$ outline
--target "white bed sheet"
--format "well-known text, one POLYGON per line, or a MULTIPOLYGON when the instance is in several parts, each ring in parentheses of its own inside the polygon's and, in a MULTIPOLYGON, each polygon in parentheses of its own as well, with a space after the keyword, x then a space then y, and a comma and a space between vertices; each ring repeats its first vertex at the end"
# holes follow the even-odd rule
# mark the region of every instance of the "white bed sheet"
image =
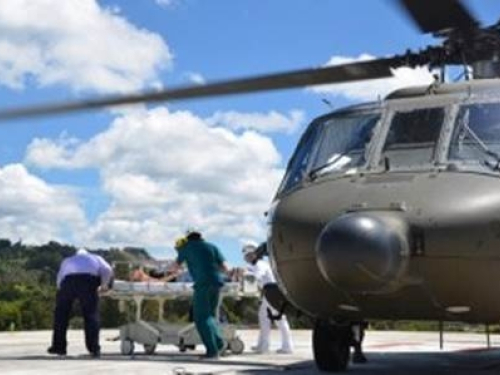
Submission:
MULTIPOLYGON (((165 282, 157 281, 135 282, 120 280, 115 280, 112 289, 106 294, 111 297, 128 297, 140 296, 147 297, 164 297, 168 298, 187 297, 193 294, 193 282, 165 282)), ((241 282, 230 282, 225 284, 222 290, 222 295, 238 297, 246 294, 241 282)))

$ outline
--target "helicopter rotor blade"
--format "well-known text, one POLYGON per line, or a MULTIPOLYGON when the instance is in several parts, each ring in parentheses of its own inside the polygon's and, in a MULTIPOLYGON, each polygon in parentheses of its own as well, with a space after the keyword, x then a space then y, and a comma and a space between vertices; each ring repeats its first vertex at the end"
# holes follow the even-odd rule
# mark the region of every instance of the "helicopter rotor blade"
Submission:
POLYGON ((434 33, 449 29, 468 30, 478 27, 479 23, 473 16, 460 0, 399 0, 399 4, 404 8, 423 33, 434 33))
POLYGON ((119 96, 111 96, 85 100, 44 104, 36 106, 15 108, 0 110, 0 120, 8 120, 35 116, 59 114, 100 108, 109 106, 126 105, 148 102, 172 101, 176 100, 264 91, 333 83, 341 83, 380 78, 392 77, 391 68, 401 63, 397 58, 385 58, 383 59, 371 60, 340 65, 309 69, 239 79, 215 82, 203 85, 181 87, 158 91, 152 91, 144 93, 119 96))

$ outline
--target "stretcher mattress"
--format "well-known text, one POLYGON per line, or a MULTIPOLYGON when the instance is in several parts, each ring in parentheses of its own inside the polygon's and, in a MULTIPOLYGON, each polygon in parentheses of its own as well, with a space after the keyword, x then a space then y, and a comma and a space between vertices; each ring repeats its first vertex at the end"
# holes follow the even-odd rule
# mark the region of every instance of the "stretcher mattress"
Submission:
MULTIPOLYGON (((157 281, 135 282, 119 280, 115 280, 112 289, 108 291, 107 295, 110 297, 121 298, 142 296, 147 298, 158 297, 172 298, 193 296, 193 282, 165 282, 157 281)), ((226 296, 240 297, 243 296, 255 296, 255 289, 251 291, 244 287, 243 283, 237 282, 227 282, 222 289, 222 294, 226 296)))

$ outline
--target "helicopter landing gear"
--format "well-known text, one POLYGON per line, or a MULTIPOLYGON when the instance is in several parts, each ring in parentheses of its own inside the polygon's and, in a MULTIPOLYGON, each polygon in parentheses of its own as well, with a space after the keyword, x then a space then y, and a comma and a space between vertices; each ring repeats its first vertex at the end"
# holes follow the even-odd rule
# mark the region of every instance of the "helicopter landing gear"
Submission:
POLYGON ((364 320, 360 322, 355 322, 351 323, 350 327, 352 335, 351 345, 353 348, 352 359, 352 363, 362 364, 367 362, 367 359, 364 354, 362 348, 365 333, 364 332, 368 324, 364 320))
POLYGON ((338 372, 346 370, 349 362, 350 351, 351 331, 349 325, 345 326, 333 324, 322 320, 317 320, 313 332, 313 351, 316 364, 319 370, 329 372, 338 372))

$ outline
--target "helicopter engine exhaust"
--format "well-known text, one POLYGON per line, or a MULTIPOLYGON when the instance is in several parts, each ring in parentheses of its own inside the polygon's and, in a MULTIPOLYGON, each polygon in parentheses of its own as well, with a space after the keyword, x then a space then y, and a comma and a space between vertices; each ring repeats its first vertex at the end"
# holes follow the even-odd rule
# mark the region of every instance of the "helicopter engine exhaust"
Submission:
POLYGON ((410 252, 409 245, 409 227, 404 219, 396 212, 372 211, 347 213, 330 221, 323 229, 316 243, 316 257, 320 271, 325 279, 334 286, 350 293, 371 294, 380 294, 394 292, 402 286, 406 274, 410 252))

